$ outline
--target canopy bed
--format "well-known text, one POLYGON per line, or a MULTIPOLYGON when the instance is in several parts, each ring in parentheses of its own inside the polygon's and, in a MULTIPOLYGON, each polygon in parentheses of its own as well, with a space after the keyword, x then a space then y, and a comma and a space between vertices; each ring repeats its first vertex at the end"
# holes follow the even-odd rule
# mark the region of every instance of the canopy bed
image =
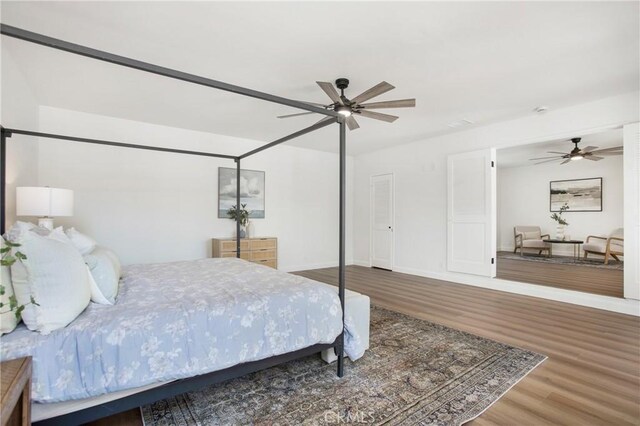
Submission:
MULTIPOLYGON (((236 189, 237 205, 240 205, 240 166, 243 159, 303 135, 338 122, 339 132, 339 246, 338 315, 341 325, 334 340, 326 342, 327 338, 316 340, 323 342, 266 357, 222 363, 217 370, 203 373, 192 371, 180 376, 172 377, 170 382, 139 388, 133 393, 121 392, 119 397, 88 408, 80 408, 70 413, 47 419, 41 424, 77 424, 87 422, 195 389, 274 366, 278 364, 333 348, 337 356, 337 376, 342 377, 344 373, 345 334, 345 210, 346 182, 345 178, 346 156, 346 136, 345 117, 333 110, 237 86, 94 49, 2 24, 0 34, 10 37, 102 61, 195 84, 296 108, 326 116, 320 122, 240 155, 230 155, 159 147, 123 142, 85 138, 77 136, 46 133, 27 129, 1 128, 0 152, 1 182, 0 234, 5 234, 6 206, 6 145, 9 139, 18 136, 30 136, 45 139, 58 139, 72 142, 105 145, 122 148, 158 151, 175 154, 202 156, 234 160, 236 167, 236 189)), ((225 272, 227 279, 233 280, 233 271, 239 274, 243 273, 237 264, 246 262, 234 259, 208 259, 209 262, 223 261, 232 263, 220 264, 220 271, 225 272)), ((240 259, 240 221, 236 222, 236 257, 240 259)), ((282 280, 285 273, 274 271, 282 280)), ((260 270, 251 272, 258 275, 266 273, 260 270)), ((314 296, 303 293, 302 298, 314 296)), ((255 268, 266 268, 261 266, 251 266, 255 268)))

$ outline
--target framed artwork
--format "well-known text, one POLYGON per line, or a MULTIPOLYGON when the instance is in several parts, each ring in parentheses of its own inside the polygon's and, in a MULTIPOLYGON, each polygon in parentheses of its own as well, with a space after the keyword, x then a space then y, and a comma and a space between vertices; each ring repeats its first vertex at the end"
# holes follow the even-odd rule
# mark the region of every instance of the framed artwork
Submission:
MULTIPOLYGON (((261 218, 265 218, 265 171, 259 171, 241 169, 240 178, 240 195, 241 204, 246 204, 246 208, 250 213, 250 218, 254 219, 261 218)), ((218 218, 228 218, 227 212, 232 206, 236 205, 236 168, 229 168, 219 167, 218 180, 218 218)))
POLYGON ((602 177, 594 178, 569 180, 553 181, 550 182, 550 212, 559 212, 561 207, 566 203, 569 207, 568 212, 577 212, 602 211, 602 177))

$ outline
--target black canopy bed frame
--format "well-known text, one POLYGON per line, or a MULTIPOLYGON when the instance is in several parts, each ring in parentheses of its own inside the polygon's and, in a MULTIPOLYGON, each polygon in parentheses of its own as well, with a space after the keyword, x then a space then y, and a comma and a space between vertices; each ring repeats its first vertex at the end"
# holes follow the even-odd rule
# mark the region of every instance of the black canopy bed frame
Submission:
MULTIPOLYGON (((345 264, 346 130, 344 117, 337 112, 301 102, 241 87, 98 50, 6 25, 1 23, 1 34, 10 37, 90 58, 179 80, 283 105, 321 114, 327 116, 318 123, 237 156, 143 145, 55 134, 19 129, 1 127, 0 154, 0 203, 0 235, 5 233, 6 207, 6 142, 13 136, 20 135, 134 149, 140 149, 178 154, 204 156, 233 160, 236 165, 237 180, 236 201, 240 206, 240 174, 241 160, 285 142, 335 123, 339 125, 339 279, 338 293, 342 310, 343 331, 332 343, 315 345, 296 351, 252 362, 244 363, 218 371, 179 380, 98 405, 38 422, 43 425, 65 425, 85 423, 206 386, 241 376, 328 349, 333 348, 337 355, 337 376, 344 376, 344 316, 345 294, 345 264)), ((236 256, 240 258, 240 220, 236 224, 236 256)))

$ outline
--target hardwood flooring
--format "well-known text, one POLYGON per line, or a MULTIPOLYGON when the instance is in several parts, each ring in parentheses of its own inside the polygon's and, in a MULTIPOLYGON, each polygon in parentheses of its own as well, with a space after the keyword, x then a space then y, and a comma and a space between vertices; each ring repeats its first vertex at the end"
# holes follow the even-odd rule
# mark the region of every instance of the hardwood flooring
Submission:
MULTIPOLYGON (((640 318, 584 307, 376 269, 351 266, 347 268, 347 288, 369 295, 372 303, 382 307, 547 355, 548 359, 520 382, 475 421, 473 425, 640 425, 640 318)), ((331 268, 298 273, 309 278, 333 284, 337 284, 337 269, 331 268)))
POLYGON ((545 263, 523 260, 515 260, 502 258, 499 251, 497 261, 497 277, 503 279, 536 284, 614 297, 623 297, 623 278, 624 272, 620 270, 598 268, 587 266, 545 263))
MULTIPOLYGON (((370 296, 372 304, 547 355, 548 359, 520 382, 472 423, 480 426, 489 425, 640 425, 640 318, 595 309, 386 271, 349 265, 347 269, 347 288, 370 296)), ((337 284, 337 268, 297 272, 309 278, 333 284, 337 284)), ((100 424, 141 425, 140 412, 133 410, 121 415, 106 419, 100 424)))

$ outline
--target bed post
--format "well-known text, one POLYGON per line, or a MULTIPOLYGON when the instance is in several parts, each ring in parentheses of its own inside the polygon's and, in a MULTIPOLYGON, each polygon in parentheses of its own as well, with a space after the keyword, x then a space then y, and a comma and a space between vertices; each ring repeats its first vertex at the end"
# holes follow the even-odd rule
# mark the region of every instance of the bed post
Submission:
MULTIPOLYGON (((240 177, 241 173, 240 164, 241 159, 239 157, 235 159, 236 165, 236 212, 238 212, 240 208, 240 177)), ((241 257, 241 253, 240 248, 241 248, 240 227, 240 219, 239 215, 236 215, 236 257, 239 258, 241 257)))
POLYGON ((346 234, 345 229, 346 173, 346 126, 343 118, 339 123, 340 140, 339 147, 339 174, 340 186, 339 219, 339 297, 342 309, 342 321, 343 327, 338 348, 337 373, 338 377, 343 377, 344 373, 344 346, 345 294, 345 238, 346 234))
POLYGON ((0 214, 0 235, 4 235, 5 231, 6 221, 6 138, 11 135, 6 130, 6 129, 1 126, 0 127, 0 196, 1 209, 0 214))

